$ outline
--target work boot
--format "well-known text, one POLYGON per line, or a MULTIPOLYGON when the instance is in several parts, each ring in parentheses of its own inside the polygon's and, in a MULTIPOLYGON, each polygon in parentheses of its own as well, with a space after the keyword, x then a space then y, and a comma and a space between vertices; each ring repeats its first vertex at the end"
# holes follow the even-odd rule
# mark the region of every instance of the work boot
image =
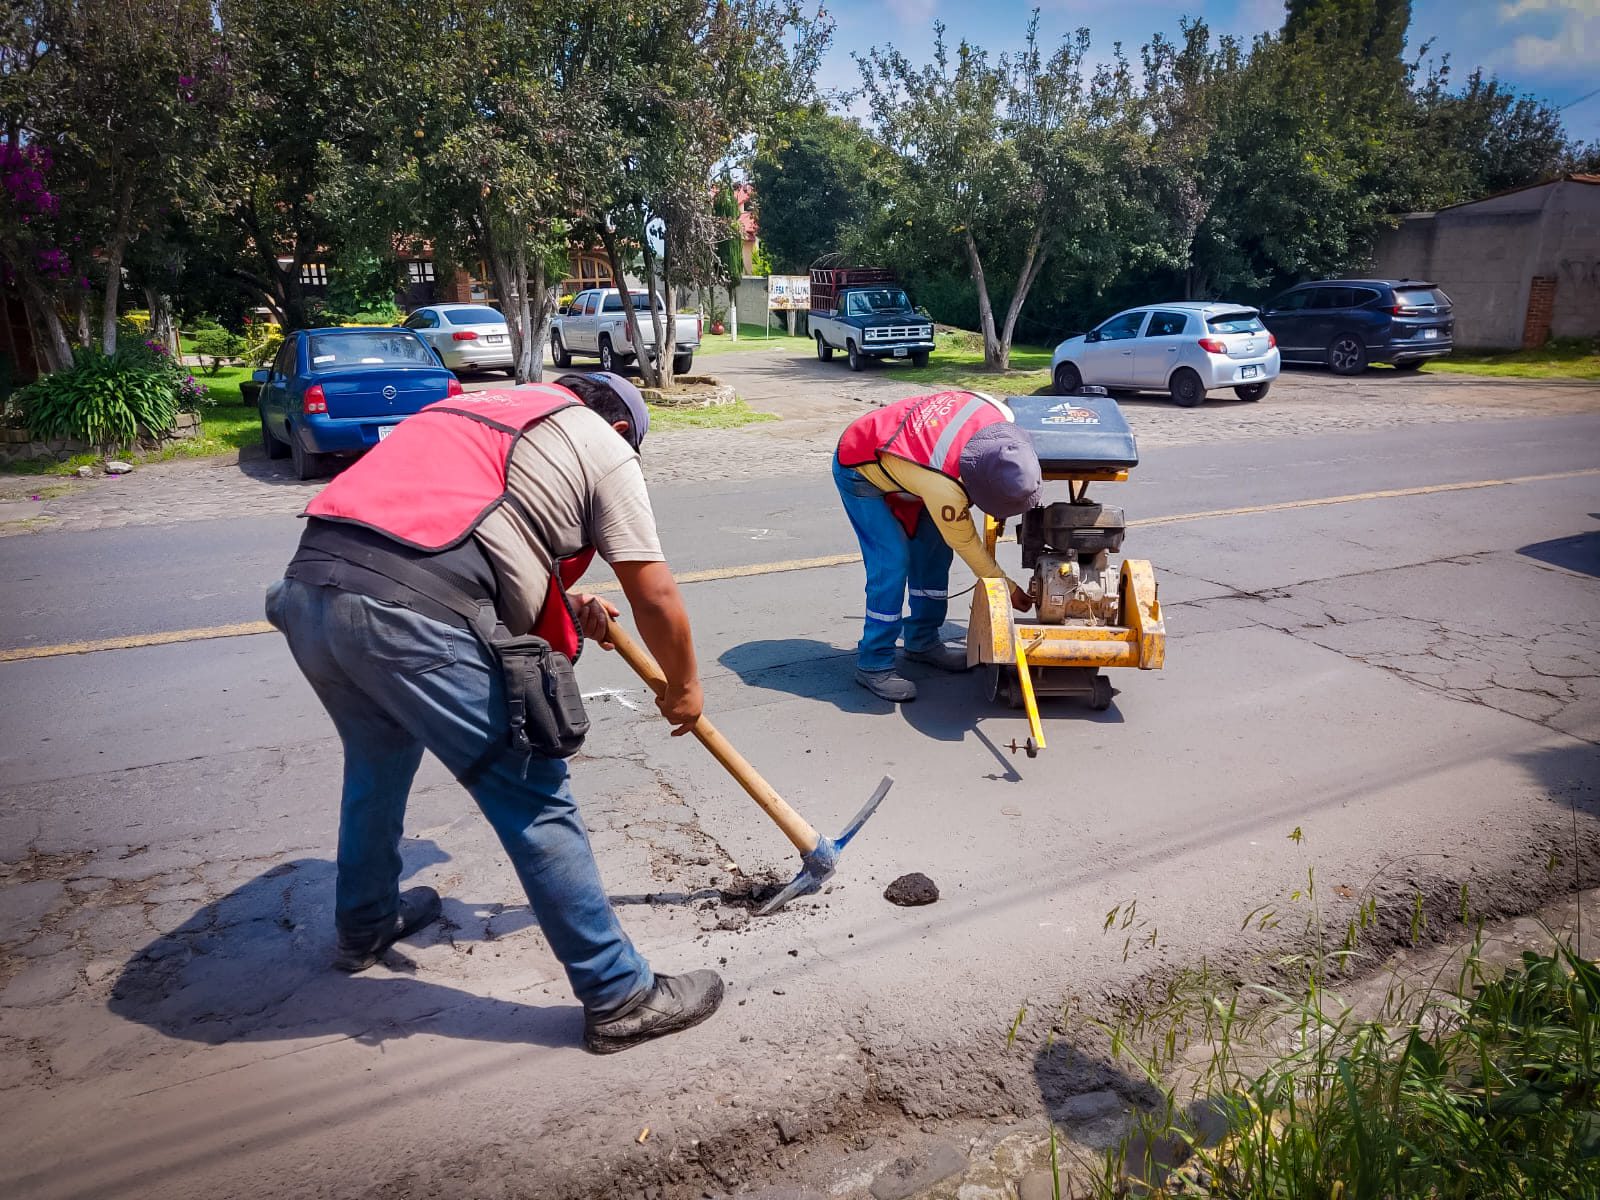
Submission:
POLYGON ((714 970, 698 970, 679 976, 657 975, 653 988, 611 1015, 585 1017, 584 1047, 593 1054, 609 1054, 622 1051, 649 1040, 692 1027, 712 1015, 720 1005, 724 992, 723 980, 714 970))
POLYGON ((968 670, 967 654, 965 646, 937 643, 927 648, 919 650, 905 649, 904 655, 907 660, 924 664, 949 672, 964 672, 968 670))
POLYGON ((898 703, 913 701, 917 695, 916 685, 892 669, 870 671, 858 668, 855 677, 857 682, 875 695, 887 701, 898 703))
POLYGON ((441 916, 441 899, 432 887, 418 886, 403 892, 392 929, 379 934, 370 934, 353 938, 341 933, 338 940, 338 952, 333 962, 334 968, 351 973, 360 972, 374 965, 395 942, 431 924, 441 916))

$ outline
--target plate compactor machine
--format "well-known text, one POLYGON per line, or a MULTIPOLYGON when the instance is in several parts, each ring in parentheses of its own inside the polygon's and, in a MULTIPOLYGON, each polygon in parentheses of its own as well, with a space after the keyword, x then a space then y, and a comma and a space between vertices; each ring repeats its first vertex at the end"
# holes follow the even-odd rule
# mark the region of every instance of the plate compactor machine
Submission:
MULTIPOLYGON (((1102 387, 1083 386, 1070 396, 1012 397, 1017 427, 1030 433, 1046 480, 1067 483, 1068 498, 1037 506, 1021 515, 1017 536, 1034 606, 1030 614, 1017 614, 1011 606, 1007 580, 981 580, 975 589, 967 643, 969 665, 987 664, 992 698, 1026 710, 1031 734, 1024 748, 1031 758, 1046 746, 1038 709, 1039 697, 1062 696, 1084 698, 1094 710, 1104 710, 1112 703, 1113 687, 1101 670, 1118 667, 1152 670, 1164 665, 1165 631, 1153 569, 1147 560, 1123 559, 1118 567, 1110 557, 1120 552, 1127 528, 1122 509, 1089 499, 1090 483, 1124 481, 1138 461, 1135 439, 1119 408, 1102 387)), ((991 554, 1004 531, 1003 524, 986 517, 985 538, 991 554)))

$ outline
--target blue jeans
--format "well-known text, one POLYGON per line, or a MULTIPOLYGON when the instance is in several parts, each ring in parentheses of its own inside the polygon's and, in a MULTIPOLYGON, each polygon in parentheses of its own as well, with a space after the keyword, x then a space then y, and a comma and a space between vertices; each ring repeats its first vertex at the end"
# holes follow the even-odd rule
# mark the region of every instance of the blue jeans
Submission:
POLYGON ((493 745, 507 748, 472 780, 469 790, 503 844, 553 952, 564 965, 574 992, 589 1012, 607 1013, 654 985, 652 971, 621 928, 610 903, 568 785, 567 762, 510 752, 503 682, 498 666, 475 636, 406 609, 352 593, 287 579, 274 584, 267 594, 267 619, 286 636, 294 658, 326 709, 343 743, 345 759, 337 857, 336 922, 340 933, 359 938, 393 926, 402 869, 399 848, 408 793, 425 748, 459 778, 493 745))
POLYGON ((835 457, 832 471, 843 505, 859 541, 866 570, 866 608, 863 634, 858 646, 858 667, 869 672, 890 669, 895 665, 895 647, 904 629, 904 647, 915 652, 938 646, 948 607, 948 581, 953 552, 926 511, 920 515, 914 536, 909 537, 888 506, 883 492, 853 469, 841 466, 835 457), (901 616, 909 586, 909 616, 901 616))

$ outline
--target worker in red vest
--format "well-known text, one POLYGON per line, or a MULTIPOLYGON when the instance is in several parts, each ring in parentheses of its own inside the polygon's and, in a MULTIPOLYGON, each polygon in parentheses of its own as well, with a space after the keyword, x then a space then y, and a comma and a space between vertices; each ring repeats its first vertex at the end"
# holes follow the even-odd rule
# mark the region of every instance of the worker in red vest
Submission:
MULTIPOLYGON (((953 391, 907 399, 863 415, 843 431, 832 468, 844 507, 859 540, 866 571, 866 608, 863 634, 858 646, 856 680, 878 697, 897 703, 916 699, 916 685, 896 671, 895 649, 903 630, 905 658, 950 671, 967 670, 966 648, 944 644, 939 635, 947 613, 949 567, 956 552, 979 578, 1007 578, 985 546, 968 512, 972 504, 996 518, 1015 517, 1040 502, 1041 468, 1030 438, 1015 427, 1008 406, 978 392, 953 391), (909 589, 909 616, 902 616, 909 589)), ((1026 589, 1010 580, 1013 606, 1024 612, 1033 604, 1026 589)))
POLYGON ((451 397, 407 419, 312 500, 299 550, 267 598, 267 616, 282 633, 343 741, 345 764, 337 859, 335 967, 354 973, 372 965, 393 943, 437 919, 442 903, 432 887, 399 890, 402 862, 399 848, 408 793, 424 749, 432 752, 471 793, 505 847, 546 938, 585 1009, 584 1045, 593 1052, 610 1053, 699 1022, 716 1010, 724 991, 720 977, 709 969, 675 976, 655 974, 624 933, 610 904, 569 786, 566 759, 517 751, 501 664, 488 645, 503 636, 535 634, 575 659, 585 636, 602 641, 614 606, 570 589, 596 552, 615 572, 642 637, 670 681, 657 706, 680 735, 700 716, 702 701, 689 623, 675 581, 662 555, 637 450, 649 424, 638 389, 617 374, 565 375, 557 385, 533 385, 451 397))

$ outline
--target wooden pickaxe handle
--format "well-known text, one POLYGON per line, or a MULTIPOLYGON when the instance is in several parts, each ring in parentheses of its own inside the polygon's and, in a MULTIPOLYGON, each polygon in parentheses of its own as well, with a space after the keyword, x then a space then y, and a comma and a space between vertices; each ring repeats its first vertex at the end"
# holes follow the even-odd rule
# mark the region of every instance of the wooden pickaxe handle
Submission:
MULTIPOLYGON (((702 713, 692 728, 693 734, 728 771, 777 825, 802 854, 809 854, 816 849, 820 839, 817 830, 790 806, 702 713)), ((652 689, 659 699, 664 694, 667 682, 662 670, 648 651, 612 620, 606 638, 629 665, 652 689)))

